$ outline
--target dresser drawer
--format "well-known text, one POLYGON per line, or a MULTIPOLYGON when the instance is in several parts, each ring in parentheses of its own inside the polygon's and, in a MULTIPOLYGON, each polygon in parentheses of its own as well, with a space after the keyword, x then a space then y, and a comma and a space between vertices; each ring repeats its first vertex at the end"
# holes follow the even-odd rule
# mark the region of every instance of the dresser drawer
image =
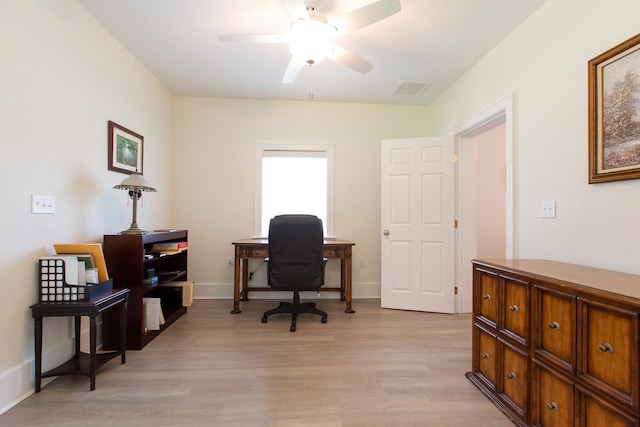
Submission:
POLYGON ((578 399, 577 417, 577 421, 576 425, 580 427, 636 427, 640 426, 640 420, 636 417, 629 414, 603 399, 580 386, 576 386, 576 391, 578 399))
POLYGON ((474 373, 482 382, 485 387, 494 392, 495 392, 496 376, 498 356, 498 344, 495 335, 491 334, 479 327, 475 326, 474 340, 476 340, 475 346, 477 350, 474 354, 473 367, 474 373))
POLYGON ((499 340, 502 355, 501 378, 500 396, 505 403, 509 406, 514 413, 518 415, 525 421, 528 417, 528 402, 530 378, 529 377, 529 359, 528 354, 517 348, 505 342, 499 340))
POLYGON ((581 356, 579 361, 578 374, 585 382, 636 409, 640 409, 639 399, 638 342, 638 312, 587 299, 581 297, 579 304, 581 335, 580 350, 581 356))
POLYGON ((498 306, 499 302, 498 285, 499 280, 497 274, 483 269, 476 269, 474 272, 474 301, 476 318, 488 324, 493 327, 497 327, 498 317, 498 306))
POLYGON ((533 413, 534 425, 560 427, 569 427, 574 425, 575 409, 574 388, 574 384, 572 380, 540 364, 536 363, 534 366, 534 383, 533 398, 534 402, 533 413))
POLYGON ((536 323, 535 352, 537 357, 569 373, 575 373, 576 355, 576 326, 577 299, 575 295, 566 293, 549 288, 541 284, 535 284, 534 307, 536 314, 536 323))
POLYGON ((502 317, 504 319, 502 323, 502 332, 507 336, 524 346, 528 346, 529 340, 530 321, 529 317, 529 283, 525 281, 510 277, 500 276, 504 291, 504 302, 501 306, 503 310, 502 317))

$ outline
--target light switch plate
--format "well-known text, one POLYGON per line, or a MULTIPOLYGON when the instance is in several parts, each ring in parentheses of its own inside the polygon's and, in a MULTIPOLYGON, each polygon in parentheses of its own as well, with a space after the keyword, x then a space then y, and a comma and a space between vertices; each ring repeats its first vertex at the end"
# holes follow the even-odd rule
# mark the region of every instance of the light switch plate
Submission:
POLYGON ((51 214, 55 213, 55 196, 47 195, 43 195, 33 194, 31 197, 31 213, 36 214, 51 214))
POLYGON ((556 205, 555 201, 544 201, 546 202, 541 202, 541 206, 540 217, 543 218, 555 218, 556 216, 556 205))

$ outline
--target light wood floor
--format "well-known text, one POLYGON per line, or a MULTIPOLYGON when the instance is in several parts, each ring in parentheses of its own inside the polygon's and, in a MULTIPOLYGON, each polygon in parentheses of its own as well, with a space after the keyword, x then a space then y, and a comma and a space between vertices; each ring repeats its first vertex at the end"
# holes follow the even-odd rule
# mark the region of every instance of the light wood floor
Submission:
POLYGON ((262 312, 278 304, 273 300, 254 300, 241 304, 243 314, 230 315, 231 301, 196 300, 188 313, 141 351, 128 351, 125 366, 114 359, 102 368, 96 379, 96 390, 90 392, 87 377, 60 377, 0 416, 0 426, 21 426, 246 426, 295 427, 456 426, 497 427, 514 425, 464 377, 471 365, 471 315, 448 315, 379 309, 379 300, 354 300, 355 314, 344 314, 344 304, 336 300, 319 300, 319 307, 329 313, 328 324, 322 324, 318 316, 300 315, 297 333, 289 332, 290 318, 282 315, 272 317, 266 325, 260 322, 262 312))

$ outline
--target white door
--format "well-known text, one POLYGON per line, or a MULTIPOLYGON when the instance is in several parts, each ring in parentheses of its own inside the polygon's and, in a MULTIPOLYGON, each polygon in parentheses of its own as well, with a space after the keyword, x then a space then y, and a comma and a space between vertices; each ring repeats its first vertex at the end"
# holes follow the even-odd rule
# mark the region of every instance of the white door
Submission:
POLYGON ((381 258, 381 307, 388 308, 449 313, 454 312, 454 145, 453 137, 431 137, 422 138, 383 140, 381 152, 381 258))

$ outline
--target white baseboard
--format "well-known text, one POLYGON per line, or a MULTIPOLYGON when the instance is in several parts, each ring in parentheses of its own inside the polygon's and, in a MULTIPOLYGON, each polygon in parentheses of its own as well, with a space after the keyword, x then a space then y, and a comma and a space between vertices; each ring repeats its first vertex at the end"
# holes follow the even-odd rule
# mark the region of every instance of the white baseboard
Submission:
POLYGON ((33 360, 23 362, 18 366, 5 372, 0 375, 0 414, 4 413, 34 392, 33 360))
MULTIPOLYGON (((0 414, 5 412, 35 392, 35 362, 34 358, 30 358, 14 368, 0 374, 0 414)), ((45 372, 50 369, 69 359, 73 355, 74 349, 74 340, 72 336, 67 339, 62 340, 47 349, 43 349, 42 365, 42 371, 45 372)), ((47 378, 42 380, 41 386, 45 386, 55 378, 47 378)))
MULTIPOLYGON (((0 374, 0 414, 4 413, 35 392, 35 359, 32 357, 23 362, 19 365, 0 374)), ((71 336, 43 349, 42 360, 42 372, 49 370, 68 360, 73 354, 75 350, 75 341, 73 336, 71 336)), ((89 332, 88 325, 84 323, 85 319, 83 317, 83 325, 81 331, 81 340, 82 344, 81 351, 88 352, 89 332)), ((56 378, 43 378, 41 382, 41 387, 44 387, 56 378)), ((101 348, 100 339, 97 344, 98 348, 101 348)))
MULTIPOLYGON (((229 283, 194 283, 194 299, 233 299, 233 284, 229 283)), ((380 283, 359 283, 353 284, 352 299, 359 299, 380 298, 380 283)), ((250 292, 249 297, 264 299, 281 299, 289 296, 290 293, 282 292, 261 292, 250 292)), ((339 293, 331 291, 324 292, 320 290, 320 298, 335 299, 339 298, 339 293)), ((312 294, 315 299, 316 292, 303 292, 301 298, 312 294)), ((330 287, 337 287, 337 284, 333 285, 330 287)))

